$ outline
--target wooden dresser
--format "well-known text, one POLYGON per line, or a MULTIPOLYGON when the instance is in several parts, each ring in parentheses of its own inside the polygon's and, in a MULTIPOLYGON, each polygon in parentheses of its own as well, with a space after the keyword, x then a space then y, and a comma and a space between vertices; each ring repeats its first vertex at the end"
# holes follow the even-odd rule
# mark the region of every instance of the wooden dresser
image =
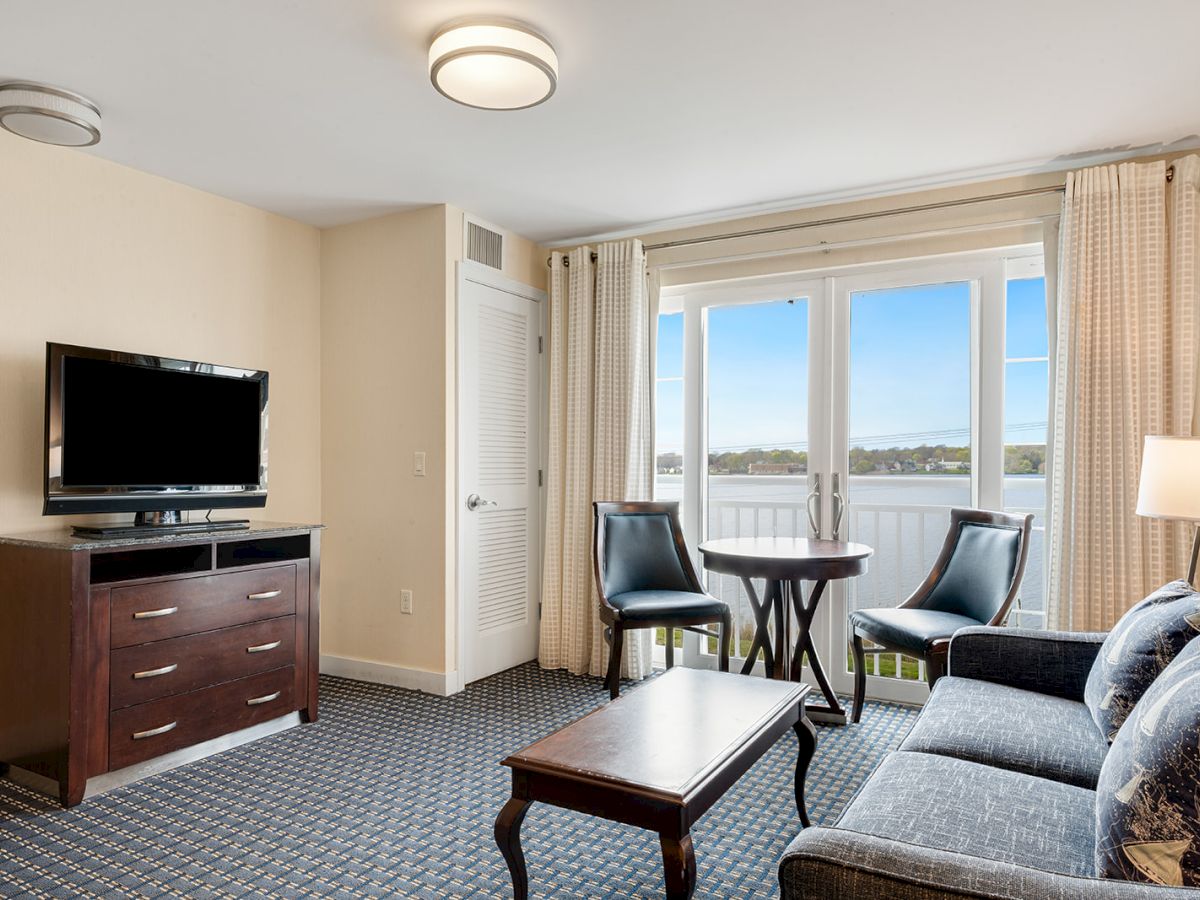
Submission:
POLYGON ((62 803, 69 807, 83 800, 88 780, 285 716, 311 722, 317 719, 318 627, 320 526, 257 522, 247 531, 97 541, 75 538, 66 530, 0 537, 0 767, 15 766, 57 782, 62 803))

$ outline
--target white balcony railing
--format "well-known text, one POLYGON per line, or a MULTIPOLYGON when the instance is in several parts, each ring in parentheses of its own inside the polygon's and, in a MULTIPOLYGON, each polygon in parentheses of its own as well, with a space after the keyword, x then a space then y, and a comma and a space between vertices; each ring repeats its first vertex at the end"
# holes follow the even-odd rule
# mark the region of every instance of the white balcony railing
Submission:
MULTIPOLYGON (((849 537, 875 548, 867 575, 849 581, 847 601, 850 609, 897 606, 914 590, 933 565, 948 528, 950 506, 851 502, 848 508, 849 537)), ((807 531, 807 512, 803 500, 709 499, 707 537, 804 536, 807 531)), ((1010 615, 1009 624, 1027 627, 1043 627, 1045 614, 1042 580, 1045 527, 1036 523, 1032 535, 1030 558, 1019 604, 1010 615)), ((708 590, 731 606, 736 641, 734 657, 743 657, 754 631, 754 616, 740 579, 707 572, 708 590)), ((923 666, 895 655, 874 654, 868 657, 869 674, 885 677, 924 678, 923 666)), ((1010 510, 1040 514, 1040 510, 1010 510)), ((829 660, 827 665, 838 665, 841 660, 829 660)), ((838 609, 835 620, 845 613, 838 609)))

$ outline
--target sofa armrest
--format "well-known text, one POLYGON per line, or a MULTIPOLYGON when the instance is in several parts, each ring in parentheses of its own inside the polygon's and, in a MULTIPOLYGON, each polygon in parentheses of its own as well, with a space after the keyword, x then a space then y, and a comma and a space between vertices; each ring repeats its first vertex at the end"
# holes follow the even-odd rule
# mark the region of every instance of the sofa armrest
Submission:
POLYGON ((1106 634, 1090 632, 1049 632, 1027 629, 981 626, 964 628, 955 633, 950 643, 948 675, 994 682, 1041 693, 1082 701, 1087 678, 1106 634))
POLYGON ((1175 889, 1141 883, 1057 874, 1015 864, 915 845, 837 828, 813 827, 804 830, 785 851, 778 870, 783 900, 849 900, 856 897, 866 900, 929 900, 973 898, 992 900, 1072 900, 1085 897, 1091 900, 1165 900, 1175 898, 1195 900, 1200 894, 1190 889, 1175 889))

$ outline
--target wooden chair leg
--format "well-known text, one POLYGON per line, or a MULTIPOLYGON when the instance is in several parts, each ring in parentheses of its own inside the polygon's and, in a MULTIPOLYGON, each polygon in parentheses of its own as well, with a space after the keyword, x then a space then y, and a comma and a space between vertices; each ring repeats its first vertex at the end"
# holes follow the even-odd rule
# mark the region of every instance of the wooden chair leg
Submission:
POLYGON ((666 669, 671 669, 674 665, 674 628, 670 627, 665 627, 665 657, 666 669))
POLYGON ((620 682, 620 672, 623 653, 623 627, 618 623, 613 623, 610 654, 607 676, 607 682, 611 699, 615 699, 619 696, 620 682))
POLYGON ((719 626, 718 649, 719 671, 728 672, 730 661, 730 644, 732 628, 731 614, 727 611, 723 615, 719 626))
POLYGON ((925 661, 926 665, 926 677, 927 683, 931 690, 934 686, 937 680, 946 674, 947 664, 947 653, 939 648, 935 648, 927 656, 925 661))
POLYGON ((866 678, 865 657, 862 637, 857 632, 853 634, 854 676, 854 689, 852 723, 859 723, 865 699, 866 678))

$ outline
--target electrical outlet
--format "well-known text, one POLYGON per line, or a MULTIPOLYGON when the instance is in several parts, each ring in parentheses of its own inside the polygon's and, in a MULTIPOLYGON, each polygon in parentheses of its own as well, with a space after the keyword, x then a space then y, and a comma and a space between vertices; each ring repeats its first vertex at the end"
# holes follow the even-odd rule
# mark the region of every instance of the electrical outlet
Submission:
POLYGON ((413 472, 414 476, 423 477, 426 475, 426 453, 423 451, 414 451, 413 472))
POLYGON ((400 593, 400 612, 403 614, 413 614, 413 594, 411 590, 406 589, 402 589, 400 593))

